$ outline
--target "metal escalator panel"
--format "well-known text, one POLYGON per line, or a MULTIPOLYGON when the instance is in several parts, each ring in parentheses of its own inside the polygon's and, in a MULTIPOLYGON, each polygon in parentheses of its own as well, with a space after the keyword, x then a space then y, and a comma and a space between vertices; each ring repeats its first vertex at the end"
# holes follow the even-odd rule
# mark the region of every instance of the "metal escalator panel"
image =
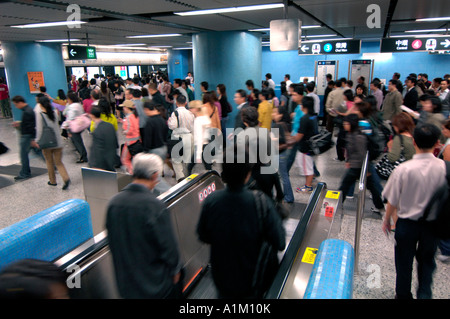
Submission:
POLYGON ((323 240, 335 236, 339 233, 340 229, 342 214, 342 209, 340 192, 336 191, 328 190, 325 183, 319 183, 314 192, 311 196, 307 207, 304 214, 297 227, 280 265, 280 268, 271 287, 266 295, 266 299, 302 299, 313 267, 315 258, 319 247, 323 240))

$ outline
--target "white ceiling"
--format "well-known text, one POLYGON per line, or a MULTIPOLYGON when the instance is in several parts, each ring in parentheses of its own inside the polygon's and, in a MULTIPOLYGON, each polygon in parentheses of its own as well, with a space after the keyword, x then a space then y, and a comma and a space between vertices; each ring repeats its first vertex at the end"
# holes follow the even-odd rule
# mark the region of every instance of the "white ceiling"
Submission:
MULTIPOLYGON (((354 37, 358 39, 380 39, 385 34, 396 35, 410 29, 432 29, 445 27, 446 22, 415 22, 415 18, 449 17, 450 13, 449 0, 302 0, 288 0, 287 17, 283 8, 227 14, 220 14, 185 17, 174 15, 173 12, 236 6, 275 3, 283 3, 282 0, 119 0, 69 0, 65 1, 55 0, 12 0, 10 1, 0 1, 0 41, 31 41, 48 39, 67 38, 69 30, 70 37, 84 39, 80 44, 85 44, 88 36, 90 44, 101 45, 143 43, 150 45, 171 45, 175 47, 187 47, 193 33, 204 31, 217 31, 246 30, 256 28, 268 28, 271 20, 287 18, 300 19, 304 25, 314 25, 321 24, 322 28, 302 31, 307 35, 333 34, 337 33, 345 37, 354 37), (78 4, 81 9, 81 21, 88 21, 78 29, 70 29, 66 26, 34 29, 23 29, 11 28, 10 25, 66 20, 70 14, 65 11, 70 2, 78 4), (367 6, 371 4, 378 4, 381 10, 381 28, 369 29, 366 23, 368 15, 367 6), (183 37, 163 38, 129 39, 125 36, 148 34, 167 34, 169 33, 182 33, 183 37), (389 14, 393 16, 389 28, 385 29, 389 14), (393 14, 388 12, 392 3, 397 3, 393 14)), ((269 33, 261 33, 263 40, 269 40, 269 33)))

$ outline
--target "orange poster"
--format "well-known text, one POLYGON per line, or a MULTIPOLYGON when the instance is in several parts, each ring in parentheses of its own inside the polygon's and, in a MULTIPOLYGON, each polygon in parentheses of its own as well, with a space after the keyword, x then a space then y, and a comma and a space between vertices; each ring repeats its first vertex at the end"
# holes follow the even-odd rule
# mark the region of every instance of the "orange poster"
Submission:
POLYGON ((40 93, 39 87, 40 88, 41 86, 45 86, 43 72, 27 72, 29 86, 30 88, 30 93, 40 93))

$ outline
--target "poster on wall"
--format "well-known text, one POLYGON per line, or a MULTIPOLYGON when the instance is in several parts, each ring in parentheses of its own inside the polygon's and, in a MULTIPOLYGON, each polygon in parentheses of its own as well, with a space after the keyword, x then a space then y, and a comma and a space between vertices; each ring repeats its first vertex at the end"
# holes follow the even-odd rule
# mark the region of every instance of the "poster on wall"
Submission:
POLYGON ((315 79, 317 91, 317 95, 324 95, 328 83, 326 77, 327 73, 332 75, 332 79, 335 80, 337 74, 337 70, 339 61, 316 61, 315 72, 315 79))
POLYGON ((39 87, 40 88, 41 86, 45 86, 43 72, 27 72, 28 81, 31 95, 32 94, 36 94, 40 93, 39 87))

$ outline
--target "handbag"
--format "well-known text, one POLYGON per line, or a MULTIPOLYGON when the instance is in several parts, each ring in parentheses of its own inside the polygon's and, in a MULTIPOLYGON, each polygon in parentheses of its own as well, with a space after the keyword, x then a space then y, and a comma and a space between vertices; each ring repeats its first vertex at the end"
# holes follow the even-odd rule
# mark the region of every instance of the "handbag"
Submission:
POLYGON ((326 130, 320 130, 319 133, 311 137, 308 141, 311 153, 314 155, 319 155, 325 152, 330 149, 333 145, 332 137, 332 133, 326 130))
POLYGON ((375 168, 377 173, 381 179, 386 180, 387 180, 395 168, 402 163, 406 161, 406 159, 404 155, 404 148, 403 139, 402 135, 399 135, 401 142, 401 151, 399 159, 393 163, 388 159, 388 153, 385 153, 378 163, 376 164, 375 168))
MULTIPOLYGON (((252 281, 252 286, 255 298, 262 298, 269 287, 276 273, 278 264, 277 254, 273 247, 267 241, 263 240, 258 257, 255 270, 252 281)), ((255 199, 258 216, 258 220, 259 228, 262 234, 264 228, 263 224, 267 214, 267 205, 264 193, 256 190, 252 191, 255 199)))
POLYGON ((41 112, 41 116, 44 124, 41 136, 38 142, 37 142, 40 148, 42 149, 53 148, 57 147, 57 138, 55 133, 53 129, 49 126, 48 125, 42 113, 41 112))
POLYGON ((87 113, 83 113, 75 118, 75 119, 69 122, 69 128, 71 133, 79 133, 90 127, 91 123, 91 119, 87 113))
POLYGON ((144 150, 142 143, 139 140, 134 143, 127 146, 129 152, 132 157, 138 154, 139 153, 143 152, 144 150))

